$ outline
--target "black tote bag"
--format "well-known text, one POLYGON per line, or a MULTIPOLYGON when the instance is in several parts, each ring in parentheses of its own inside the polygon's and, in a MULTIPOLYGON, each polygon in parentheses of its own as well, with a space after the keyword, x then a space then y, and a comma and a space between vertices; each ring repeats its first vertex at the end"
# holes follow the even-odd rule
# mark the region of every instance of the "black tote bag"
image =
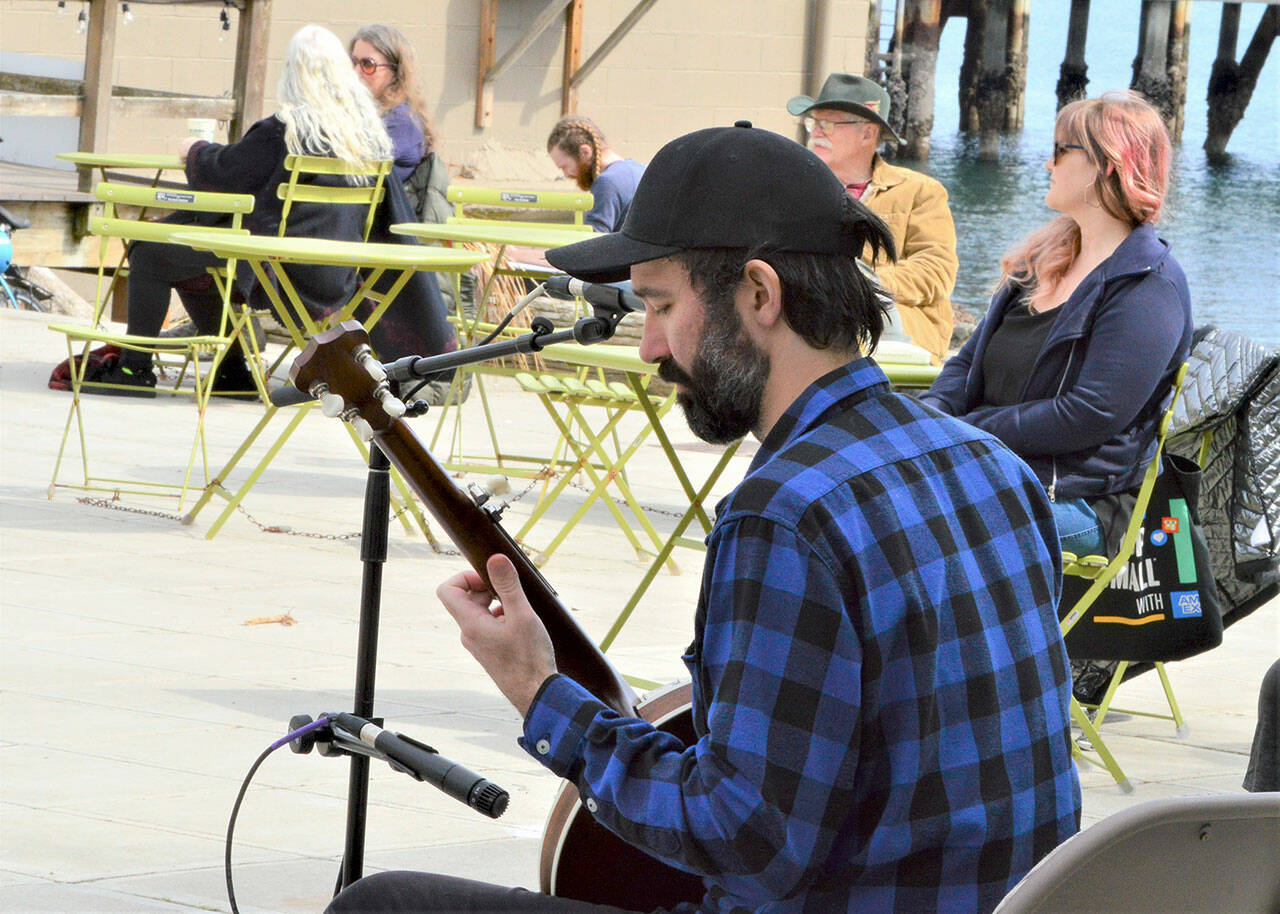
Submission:
MULTIPOLYGON (((1161 662, 1184 659, 1221 644, 1223 627, 1217 593, 1197 510, 1201 477, 1199 465, 1185 457, 1165 453, 1131 558, 1065 637, 1068 653, 1073 658, 1161 662)), ((1065 575, 1059 615, 1064 616, 1085 593, 1092 581, 1065 575)))

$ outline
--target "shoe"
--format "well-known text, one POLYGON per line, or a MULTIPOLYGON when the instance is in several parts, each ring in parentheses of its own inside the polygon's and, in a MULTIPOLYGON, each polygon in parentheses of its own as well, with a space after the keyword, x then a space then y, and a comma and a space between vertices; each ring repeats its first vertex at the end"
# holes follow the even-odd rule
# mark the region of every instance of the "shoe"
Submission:
POLYGON ((185 319, 176 322, 169 327, 161 331, 159 335, 162 338, 184 338, 193 337, 198 335, 198 331, 194 322, 189 319, 185 319))
POLYGON ((249 401, 256 401, 259 397, 253 375, 242 357, 237 357, 234 352, 229 352, 220 364, 213 378, 212 385, 212 396, 249 401))
POLYGON ((156 396, 156 376, 150 368, 130 367, 121 362, 114 362, 93 375, 92 380, 86 379, 82 386, 83 392, 101 395, 152 398, 156 396))

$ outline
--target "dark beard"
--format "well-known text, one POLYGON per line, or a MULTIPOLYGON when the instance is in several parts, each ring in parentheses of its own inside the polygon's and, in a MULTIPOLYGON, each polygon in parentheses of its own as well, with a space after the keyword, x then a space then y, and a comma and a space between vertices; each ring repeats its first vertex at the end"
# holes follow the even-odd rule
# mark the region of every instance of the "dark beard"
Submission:
POLYGON ((725 309, 709 308, 701 345, 687 373, 669 358, 659 365, 658 374, 663 380, 684 386, 677 397, 690 428, 697 437, 711 444, 726 444, 737 440, 758 426, 762 409, 763 395, 770 368, 769 357, 748 338, 736 311, 731 304, 725 309))

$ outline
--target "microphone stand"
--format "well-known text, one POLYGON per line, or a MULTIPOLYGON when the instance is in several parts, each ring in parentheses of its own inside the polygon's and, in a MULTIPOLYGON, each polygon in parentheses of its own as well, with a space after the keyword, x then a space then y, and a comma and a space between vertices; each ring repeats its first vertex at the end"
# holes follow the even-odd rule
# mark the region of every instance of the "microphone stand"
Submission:
MULTIPOLYGON (((390 462, 375 441, 371 444, 364 501, 361 558, 363 567, 353 715, 376 721, 373 712, 383 566, 387 560, 390 517, 390 462)), ((541 315, 532 321, 530 332, 506 341, 484 344, 432 357, 407 356, 384 366, 389 379, 406 381, 449 369, 515 354, 535 352, 552 343, 574 340, 585 345, 609 339, 628 310, 593 303, 594 316, 580 318, 570 330, 555 331, 552 320, 541 315)), ((369 755, 352 752, 349 775, 345 844, 339 891, 362 877, 368 800, 369 755)))
MULTIPOLYGON (((380 615, 380 601, 383 569, 388 555, 388 529, 390 521, 390 461, 376 444, 370 447, 364 506, 361 545, 362 582, 353 713, 359 717, 372 718, 380 615)), ((369 756, 353 753, 350 764, 345 844, 340 889, 349 886, 362 876, 368 793, 369 756)))

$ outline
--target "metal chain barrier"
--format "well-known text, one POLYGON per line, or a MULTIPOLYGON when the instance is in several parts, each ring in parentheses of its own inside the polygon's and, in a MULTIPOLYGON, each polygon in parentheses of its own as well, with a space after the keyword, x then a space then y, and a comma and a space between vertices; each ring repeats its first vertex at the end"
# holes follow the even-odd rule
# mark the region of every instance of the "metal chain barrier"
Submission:
MULTIPOLYGON (((346 541, 358 539, 363 535, 360 531, 338 534, 323 533, 311 531, 295 530, 286 525, 262 523, 252 515, 240 503, 236 510, 262 532, 319 540, 346 541)), ((182 522, 183 516, 175 513, 127 506, 115 499, 80 497, 76 502, 90 506, 182 522)), ((520 501, 541 483, 555 478, 557 474, 550 473, 532 479, 524 489, 508 498, 507 504, 512 505, 520 501)), ((642 505, 643 510, 656 515, 679 519, 684 515, 678 512, 652 506, 642 505)), ((577 480, 576 472, 568 485, 588 495, 593 490, 577 480)), ((457 557, 461 554, 455 549, 445 548, 438 554, 457 557)), ((390 516, 392 522, 399 519, 408 509, 402 508, 390 516)), ((618 496, 610 496, 617 505, 626 506, 625 499, 618 496)))
POLYGON ((89 497, 80 497, 76 499, 78 503, 100 508, 156 517, 181 523, 182 515, 156 510, 142 509, 121 504, 118 500, 112 499, 89 497))

